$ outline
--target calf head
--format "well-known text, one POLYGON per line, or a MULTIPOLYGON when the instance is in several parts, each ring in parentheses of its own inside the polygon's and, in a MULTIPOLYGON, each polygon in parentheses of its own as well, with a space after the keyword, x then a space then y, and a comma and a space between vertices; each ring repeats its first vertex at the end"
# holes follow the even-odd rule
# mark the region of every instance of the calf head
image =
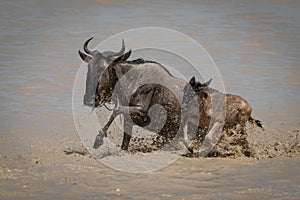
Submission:
POLYGON ((189 83, 193 90, 193 91, 197 93, 200 98, 202 98, 206 99, 209 95, 208 91, 208 87, 212 80, 211 78, 208 82, 202 83, 199 81, 196 82, 195 77, 193 76, 190 81, 189 83))

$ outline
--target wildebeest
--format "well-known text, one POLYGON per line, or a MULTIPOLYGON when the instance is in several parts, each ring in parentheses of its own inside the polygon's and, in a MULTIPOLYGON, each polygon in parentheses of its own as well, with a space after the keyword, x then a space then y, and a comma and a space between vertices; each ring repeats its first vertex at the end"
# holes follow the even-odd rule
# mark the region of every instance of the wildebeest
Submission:
POLYGON ((183 104, 185 107, 185 112, 183 121, 184 131, 184 144, 192 153, 193 149, 188 146, 188 124, 191 123, 198 124, 198 129, 202 134, 206 134, 200 151, 204 155, 208 153, 217 141, 221 133, 225 129, 235 128, 239 124, 241 127, 241 134, 243 134, 246 122, 255 122, 256 125, 263 128, 261 122, 252 118, 251 115, 252 108, 246 100, 239 96, 231 94, 224 94, 212 88, 208 87, 212 79, 211 79, 205 83, 196 82, 195 77, 192 77, 188 84, 184 87, 183 104))
POLYGON ((165 67, 158 63, 153 61, 146 61, 142 59, 127 61, 131 54, 131 50, 116 58, 109 64, 110 60, 97 50, 93 51, 88 50, 87 46, 90 39, 84 43, 84 49, 87 54, 83 57, 80 53, 81 58, 88 63, 88 70, 86 84, 86 92, 84 96, 84 104, 93 107, 100 107, 108 103, 113 103, 116 105, 111 115, 109 120, 96 137, 93 148, 97 148, 103 144, 103 137, 107 137, 107 130, 117 115, 123 114, 124 118, 124 131, 121 149, 128 150, 133 125, 138 125, 155 132, 163 136, 167 139, 172 139, 177 133, 180 127, 181 113, 180 101, 182 98, 183 91, 186 81, 174 77, 165 67), (156 116, 150 115, 151 108, 159 105, 154 113, 156 116))

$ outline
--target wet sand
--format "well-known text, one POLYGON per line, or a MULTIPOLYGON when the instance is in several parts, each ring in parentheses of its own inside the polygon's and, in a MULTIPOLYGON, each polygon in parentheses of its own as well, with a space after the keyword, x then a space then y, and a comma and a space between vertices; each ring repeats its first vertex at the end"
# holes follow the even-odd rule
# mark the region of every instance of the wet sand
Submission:
MULTIPOLYGON (((80 139, 74 140, 67 139, 60 135, 54 135, 52 140, 37 138, 20 138, 19 142, 28 144, 26 151, 1 153, 0 188, 1 199, 48 199, 52 198, 67 199, 169 199, 218 199, 222 198, 239 199, 267 198, 284 199, 299 199, 299 170, 300 152, 299 139, 297 146, 289 151, 276 150, 279 145, 266 146, 255 145, 256 157, 246 157, 241 155, 225 158, 194 158, 182 156, 171 165, 159 171, 146 173, 127 173, 114 170, 100 163, 83 147, 80 139), (289 167, 285 168, 288 161, 289 167)), ((13 140, 2 136, 0 141, 2 145, 6 144, 9 149, 17 149, 13 140)), ((125 153, 125 156, 132 157, 139 156, 150 157, 151 153, 125 153)), ((299 134, 298 130, 293 132, 294 136, 299 134)))

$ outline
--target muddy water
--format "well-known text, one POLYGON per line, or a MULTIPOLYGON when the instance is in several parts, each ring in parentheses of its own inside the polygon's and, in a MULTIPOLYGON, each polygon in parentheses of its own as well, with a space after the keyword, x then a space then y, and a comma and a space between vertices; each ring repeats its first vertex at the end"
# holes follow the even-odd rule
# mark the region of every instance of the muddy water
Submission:
MULTIPOLYGON (((1 199, 18 198, 50 198, 55 197, 74 198, 105 198, 125 199, 138 198, 165 199, 174 198, 197 199, 201 197, 208 199, 235 198, 278 198, 297 199, 299 195, 299 155, 290 159, 283 155, 275 159, 256 161, 249 159, 209 159, 181 158, 171 166, 157 172, 145 175, 135 175, 117 172, 106 167, 86 155, 67 156, 62 151, 75 145, 78 138, 72 119, 71 100, 74 79, 81 62, 76 52, 87 37, 94 36, 100 42, 113 34, 132 28, 147 26, 160 26, 180 31, 192 37, 204 46, 215 61, 221 72, 227 92, 239 94, 249 100, 255 117, 261 119, 269 131, 267 135, 270 140, 292 133, 298 133, 300 123, 299 110, 300 98, 299 37, 300 27, 299 2, 291 0, 261 1, 242 2, 238 1, 169 2, 127 1, 120 3, 113 1, 92 0, 83 2, 66 0, 45 2, 35 1, 0 1, 0 43, 1 119, 0 158, 1 162, 0 175, 1 180, 0 195, 1 199)), ((174 63, 174 68, 181 68, 174 63)))

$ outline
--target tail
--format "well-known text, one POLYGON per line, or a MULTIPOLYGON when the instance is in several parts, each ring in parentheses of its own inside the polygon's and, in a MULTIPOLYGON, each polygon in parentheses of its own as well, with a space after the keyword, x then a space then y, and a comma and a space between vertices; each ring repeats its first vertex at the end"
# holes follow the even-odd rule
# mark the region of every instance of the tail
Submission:
POLYGON ((261 122, 259 121, 261 120, 256 120, 251 117, 249 118, 249 122, 254 123, 254 121, 256 125, 264 130, 264 129, 261 122))

